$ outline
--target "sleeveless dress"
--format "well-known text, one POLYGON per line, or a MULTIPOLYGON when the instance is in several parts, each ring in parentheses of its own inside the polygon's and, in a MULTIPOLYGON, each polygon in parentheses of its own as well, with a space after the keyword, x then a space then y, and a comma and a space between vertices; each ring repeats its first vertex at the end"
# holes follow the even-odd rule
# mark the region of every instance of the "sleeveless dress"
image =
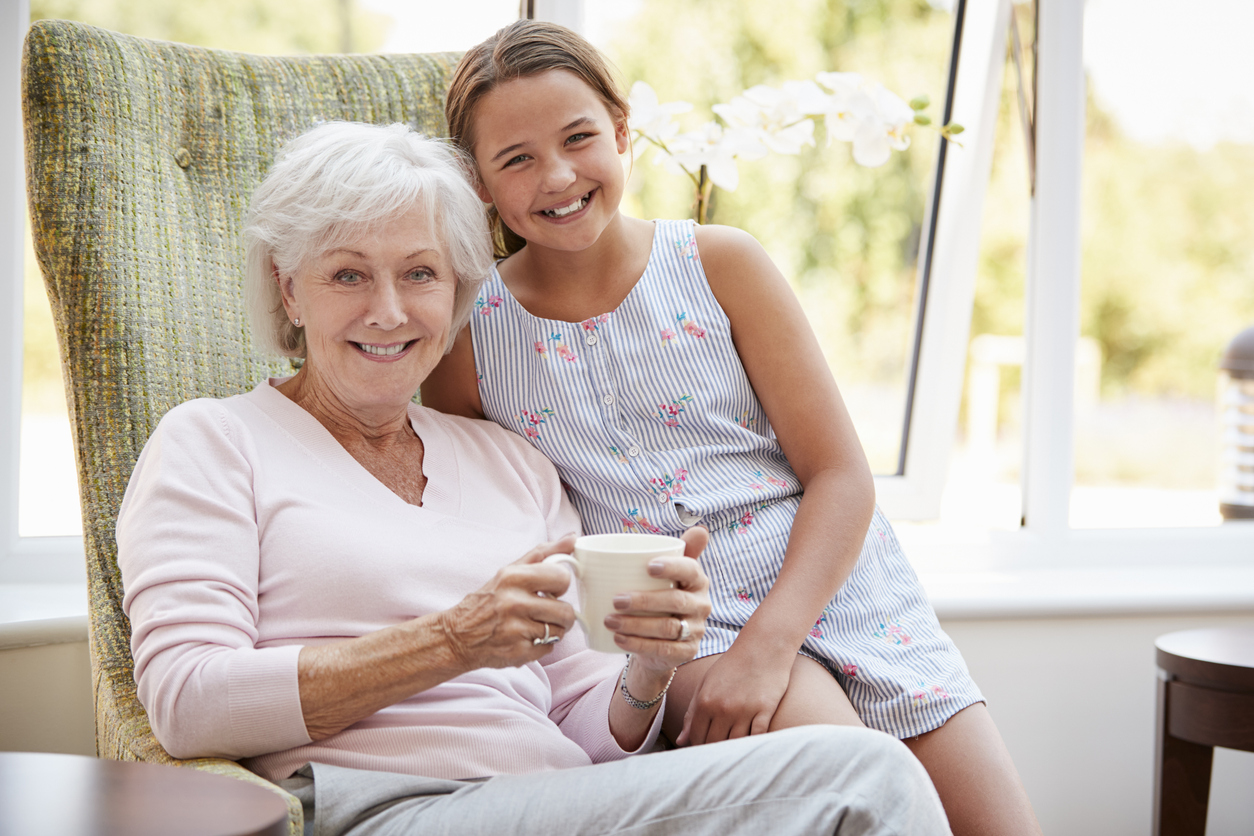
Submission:
MULTIPOLYGON (((740 361, 727 318, 709 288, 689 221, 656 221, 651 257, 641 278, 616 310, 578 323, 536 318, 517 303, 494 268, 478 297, 470 328, 479 389, 485 417, 522 435, 557 466, 587 533, 627 531, 677 534, 696 523, 706 526, 712 537, 700 560, 711 581, 712 609, 698 656, 725 652, 773 584, 781 566, 802 487, 784 455, 740 361)), ((962 708, 983 700, 957 649, 942 629, 886 518, 877 507, 855 570, 816 621, 800 652, 822 663, 838 680, 865 724, 905 739, 935 729, 962 708)))

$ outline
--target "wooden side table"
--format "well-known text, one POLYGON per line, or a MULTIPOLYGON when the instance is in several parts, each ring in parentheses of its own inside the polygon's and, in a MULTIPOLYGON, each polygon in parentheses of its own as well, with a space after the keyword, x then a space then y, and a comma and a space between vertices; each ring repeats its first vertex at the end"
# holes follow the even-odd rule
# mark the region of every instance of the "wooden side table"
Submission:
POLYGON ((226 777, 183 767, 105 760, 76 755, 0 752, 0 836, 51 834, 62 836, 284 836, 288 831, 287 807, 280 796, 261 787, 226 777))
POLYGON ((1180 631, 1159 637, 1155 643, 1159 671, 1153 833, 1157 836, 1204 836, 1214 746, 1254 752, 1254 627, 1180 631))

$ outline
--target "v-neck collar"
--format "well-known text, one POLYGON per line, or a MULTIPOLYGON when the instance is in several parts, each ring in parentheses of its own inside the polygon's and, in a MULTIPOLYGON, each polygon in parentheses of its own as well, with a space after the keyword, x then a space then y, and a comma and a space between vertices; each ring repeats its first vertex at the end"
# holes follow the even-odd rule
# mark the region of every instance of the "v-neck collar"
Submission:
POLYGON ((408 503, 385 485, 350 454, 312 414, 275 388, 289 378, 271 378, 262 382, 253 390, 258 406, 326 468, 332 471, 343 484, 349 485, 378 502, 392 502, 415 511, 434 511, 444 514, 457 515, 460 504, 460 483, 455 450, 438 414, 411 402, 408 406, 408 416, 411 426, 424 446, 422 471, 427 479, 421 507, 408 503))

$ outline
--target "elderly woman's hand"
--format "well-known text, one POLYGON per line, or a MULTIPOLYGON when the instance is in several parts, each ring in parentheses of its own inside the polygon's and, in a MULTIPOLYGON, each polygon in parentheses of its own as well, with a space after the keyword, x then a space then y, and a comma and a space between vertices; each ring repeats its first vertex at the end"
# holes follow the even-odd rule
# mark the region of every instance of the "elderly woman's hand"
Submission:
POLYGON ((439 623, 454 654, 466 669, 512 667, 538 660, 551 651, 553 643, 536 643, 537 639, 557 640, 574 625, 575 613, 571 605, 555 598, 567 591, 571 573, 559 566, 541 564, 548 555, 570 553, 575 540, 573 536, 538 546, 516 561, 500 569, 488 583, 442 614, 439 623))
POLYGON ((672 669, 695 658, 711 606, 708 591, 709 581, 696 559, 708 543, 709 532, 700 526, 684 532, 685 556, 657 558, 648 565, 651 576, 675 581, 675 589, 632 593, 617 598, 615 604, 619 612, 606 617, 604 625, 615 631, 616 644, 633 656, 632 668, 641 668, 668 677, 672 669), (636 615, 632 613, 665 613, 665 615, 636 615))

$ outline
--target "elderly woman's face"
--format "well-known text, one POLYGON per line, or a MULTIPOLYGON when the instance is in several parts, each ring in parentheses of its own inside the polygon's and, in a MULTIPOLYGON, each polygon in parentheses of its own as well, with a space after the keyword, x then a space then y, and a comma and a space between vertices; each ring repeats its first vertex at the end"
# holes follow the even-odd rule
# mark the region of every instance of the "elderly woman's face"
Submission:
POLYGON ((299 273, 279 279, 288 316, 299 319, 305 330, 310 382, 331 389, 330 393, 347 408, 367 411, 374 407, 397 408, 407 403, 443 354, 450 330, 456 280, 447 252, 422 212, 414 211, 316 257, 299 273))

